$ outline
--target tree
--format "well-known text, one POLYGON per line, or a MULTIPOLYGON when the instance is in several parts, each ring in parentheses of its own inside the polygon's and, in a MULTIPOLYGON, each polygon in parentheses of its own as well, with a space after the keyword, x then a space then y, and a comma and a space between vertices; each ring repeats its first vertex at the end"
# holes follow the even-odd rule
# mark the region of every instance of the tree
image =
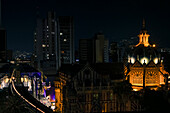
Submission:
POLYGON ((28 107, 30 106, 27 106, 25 102, 23 101, 25 100, 21 100, 23 99, 15 96, 9 96, 8 101, 7 99, 7 104, 8 106, 1 112, 4 113, 8 113, 6 112, 11 113, 33 113, 34 111, 33 110, 28 107))
POLYGON ((121 110, 126 111, 126 104, 129 100, 130 95, 132 90, 132 85, 127 81, 122 81, 124 82, 116 83, 114 86, 113 91, 117 96, 117 111, 123 111, 121 110))

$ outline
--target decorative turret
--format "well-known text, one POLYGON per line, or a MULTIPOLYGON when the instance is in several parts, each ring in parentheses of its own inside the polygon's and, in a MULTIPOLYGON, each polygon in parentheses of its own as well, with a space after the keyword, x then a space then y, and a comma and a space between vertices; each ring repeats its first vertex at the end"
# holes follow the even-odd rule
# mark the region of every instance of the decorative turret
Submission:
POLYGON ((148 41, 149 36, 150 36, 147 32, 146 28, 145 27, 145 20, 143 19, 142 29, 141 30, 139 36, 138 34, 139 40, 139 42, 136 46, 136 47, 142 44, 143 45, 146 47, 150 46, 149 42, 148 41))

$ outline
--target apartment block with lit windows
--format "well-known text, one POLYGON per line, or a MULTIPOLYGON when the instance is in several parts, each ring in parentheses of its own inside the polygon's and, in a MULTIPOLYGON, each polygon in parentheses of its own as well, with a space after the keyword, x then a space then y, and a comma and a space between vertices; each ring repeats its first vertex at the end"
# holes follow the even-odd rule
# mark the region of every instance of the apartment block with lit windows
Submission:
POLYGON ((57 26, 56 17, 54 12, 48 12, 47 18, 43 19, 38 18, 37 21, 37 25, 36 30, 34 34, 34 54, 36 67, 41 70, 46 74, 48 75, 52 75, 57 73, 57 70, 59 66, 59 60, 57 60, 58 56, 57 50, 58 50, 57 46, 58 46, 57 30, 57 26))
POLYGON ((74 28, 73 17, 71 16, 60 16, 58 17, 58 21, 59 37, 59 58, 62 64, 71 64, 75 62, 74 47, 74 28))

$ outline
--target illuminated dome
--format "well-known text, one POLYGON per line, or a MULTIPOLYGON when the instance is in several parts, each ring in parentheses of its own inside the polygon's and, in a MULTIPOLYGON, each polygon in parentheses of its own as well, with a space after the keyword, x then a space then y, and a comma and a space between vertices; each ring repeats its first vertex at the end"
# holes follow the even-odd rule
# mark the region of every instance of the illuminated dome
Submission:
POLYGON ((139 35, 138 34, 139 40, 139 42, 134 48, 131 52, 128 57, 128 62, 131 62, 132 64, 135 63, 136 60, 138 60, 141 64, 146 63, 146 64, 150 62, 152 59, 156 65, 159 62, 160 58, 160 56, 157 50, 156 51, 156 46, 154 43, 153 45, 149 44, 149 37, 150 35, 148 34, 146 29, 145 28, 145 20, 143 20, 143 23, 142 28, 139 35))
POLYGON ((144 45, 140 45, 136 47, 131 51, 131 52, 129 56, 129 62, 133 63, 137 60, 143 64, 145 61, 146 64, 149 63, 150 60, 152 60, 156 63, 154 64, 157 64, 160 58, 160 56, 158 52, 155 47, 149 47, 151 46, 145 47, 144 45))

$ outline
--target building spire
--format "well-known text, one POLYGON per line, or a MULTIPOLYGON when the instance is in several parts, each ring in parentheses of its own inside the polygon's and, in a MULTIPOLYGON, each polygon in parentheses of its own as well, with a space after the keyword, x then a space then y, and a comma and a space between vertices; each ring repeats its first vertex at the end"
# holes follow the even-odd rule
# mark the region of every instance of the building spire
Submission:
POLYGON ((145 29, 145 19, 143 17, 142 28, 143 29, 145 29))
POLYGON ((148 39, 150 35, 148 34, 146 29, 145 26, 145 20, 143 17, 142 28, 139 35, 138 34, 139 39, 139 43, 135 46, 138 46, 142 44, 143 45, 146 47, 148 47, 150 45, 148 41, 150 40, 148 39))

